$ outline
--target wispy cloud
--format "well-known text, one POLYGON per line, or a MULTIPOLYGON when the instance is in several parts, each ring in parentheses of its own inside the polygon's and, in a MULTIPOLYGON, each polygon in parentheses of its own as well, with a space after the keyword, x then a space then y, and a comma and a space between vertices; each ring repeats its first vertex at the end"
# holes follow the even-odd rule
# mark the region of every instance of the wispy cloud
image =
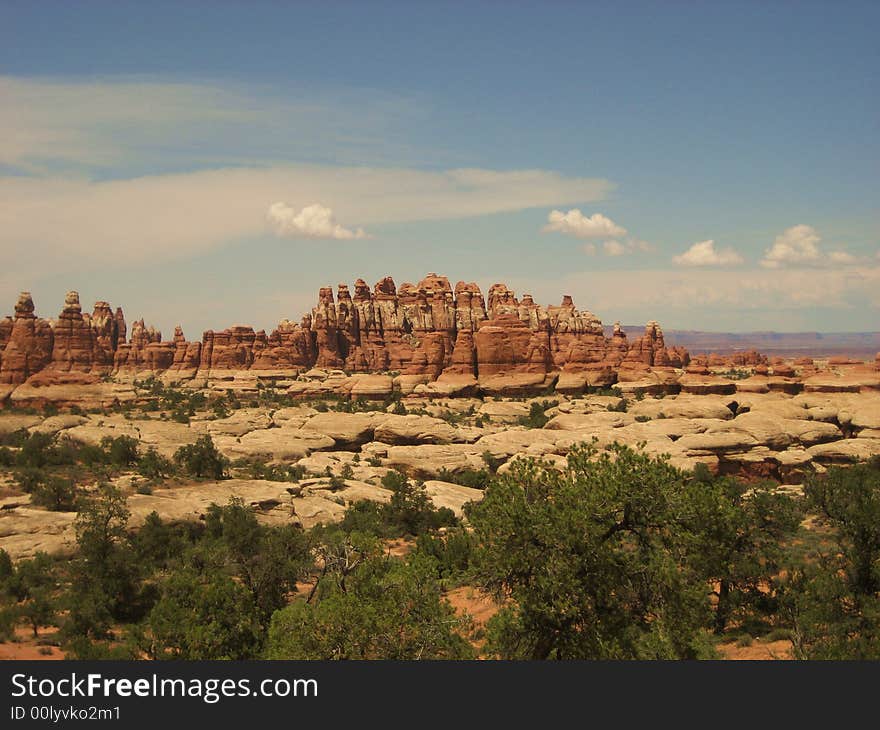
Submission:
POLYGON ((273 201, 319 201, 343 221, 355 221, 366 227, 387 223, 457 219, 551 205, 569 201, 602 199, 613 186, 606 180, 568 177, 544 170, 498 171, 473 169, 436 171, 396 168, 336 167, 320 165, 291 165, 260 168, 237 168, 104 181, 62 178, 0 177, 0 247, 7 255, 8 268, 25 267, 30 262, 45 268, 87 267, 110 260, 120 264, 167 260, 201 253, 234 241, 266 234, 266 208, 273 201))
POLYGON ((270 87, 206 81, 173 82, 137 77, 115 77, 91 80, 0 76, 0 97, 3 101, 0 117, 0 164, 27 174, 67 174, 111 176, 137 165, 150 172, 173 172, 234 165, 273 164, 288 161, 329 162, 345 164, 416 164, 427 161, 437 164, 453 158, 440 148, 415 150, 407 133, 432 113, 428 101, 422 98, 403 98, 373 90, 270 87))

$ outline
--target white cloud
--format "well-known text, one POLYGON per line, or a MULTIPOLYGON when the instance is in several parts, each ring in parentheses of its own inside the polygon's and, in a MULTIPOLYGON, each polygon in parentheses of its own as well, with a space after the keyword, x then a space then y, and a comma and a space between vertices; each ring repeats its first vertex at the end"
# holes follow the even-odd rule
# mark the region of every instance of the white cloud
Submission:
POLYGON ((333 239, 340 240, 363 239, 371 237, 361 228, 354 230, 348 229, 337 223, 332 210, 319 204, 313 204, 305 207, 298 212, 293 208, 282 202, 275 202, 269 208, 267 216, 276 235, 317 239, 333 239))
POLYGON ((783 233, 776 237, 774 244, 765 253, 760 265, 769 268, 777 268, 784 264, 815 264, 820 262, 822 256, 818 245, 821 239, 817 231, 811 226, 800 224, 786 229, 783 233))
POLYGON ((787 229, 775 239, 773 246, 767 249, 760 263, 765 268, 778 269, 784 264, 791 266, 852 266, 865 263, 869 260, 864 256, 857 256, 843 250, 834 250, 827 253, 820 248, 821 237, 816 229, 808 225, 800 224, 787 229))
POLYGON ((548 223, 542 228, 542 232, 555 232, 580 238, 616 238, 626 235, 626 229, 618 225, 610 219, 600 213, 596 213, 588 217, 583 215, 579 209, 572 209, 565 213, 559 210, 552 210, 548 216, 548 223))
POLYGON ((743 263, 743 257, 732 248, 716 249, 714 240, 708 240, 695 243, 682 254, 673 257, 673 261, 676 265, 694 267, 735 265, 743 263))

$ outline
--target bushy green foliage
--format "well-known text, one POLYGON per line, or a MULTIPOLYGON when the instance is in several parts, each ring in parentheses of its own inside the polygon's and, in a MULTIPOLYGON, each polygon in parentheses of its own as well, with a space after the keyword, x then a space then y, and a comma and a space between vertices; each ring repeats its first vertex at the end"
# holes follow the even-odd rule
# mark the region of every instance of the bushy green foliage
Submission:
POLYGON ((782 568, 784 555, 784 542, 793 536, 802 518, 802 511, 792 498, 778 492, 774 484, 765 482, 750 486, 731 478, 713 478, 706 468, 696 471, 686 490, 685 535, 692 566, 711 588, 715 598, 714 629, 717 634, 722 634, 738 609, 747 608, 770 612, 776 609, 776 594, 773 588, 774 578, 782 568))
POLYGON ((306 476, 307 472, 306 467, 299 465, 287 465, 267 464, 261 461, 253 460, 240 460, 232 464, 233 467, 242 470, 249 478, 273 481, 298 482, 306 476))
POLYGON ((69 465, 75 463, 75 451, 72 444, 67 440, 56 440, 54 436, 48 433, 34 432, 22 443, 16 459, 17 465, 24 467, 39 468, 49 466, 69 465))
POLYGON ((416 535, 445 526, 451 526, 457 522, 453 512, 447 508, 435 508, 422 484, 412 482, 399 472, 391 471, 382 480, 383 487, 390 490, 392 495, 388 503, 382 505, 381 513, 390 533, 401 535, 416 535))
POLYGON ((152 594, 141 585, 142 571, 128 538, 127 525, 130 514, 124 495, 112 485, 102 484, 95 493, 83 501, 74 523, 76 533, 78 552, 72 567, 71 590, 67 597, 69 611, 64 630, 68 637, 84 636, 98 639, 108 637, 112 622, 138 620, 149 607, 152 594))
POLYGON ((45 507, 49 511, 69 512, 76 510, 77 500, 77 490, 75 482, 71 479, 58 476, 48 476, 45 480, 36 485, 31 492, 31 499, 34 505, 45 507))
POLYGON ((9 553, 4 549, 0 547, 0 591, 6 590, 5 589, 7 582, 15 573, 15 568, 9 553))
POLYGON ((742 380, 750 377, 752 372, 742 369, 732 368, 719 374, 722 377, 731 380, 742 380))
POLYGON ((256 657, 262 644, 260 627, 257 621, 251 592, 228 576, 220 574, 208 575, 189 570, 182 570, 172 574, 164 584, 162 595, 148 616, 149 640, 145 648, 151 658, 189 660, 251 659, 256 657))
POLYGON ((380 503, 369 500, 358 500, 347 508, 342 520, 339 524, 339 528, 347 533, 357 532, 366 534, 384 536, 389 532, 389 528, 385 525, 383 508, 380 503))
POLYGON ((809 508, 817 511, 832 531, 834 544, 833 549, 818 552, 803 566, 793 571, 786 596, 785 609, 792 625, 792 635, 797 656, 812 659, 880 659, 880 459, 869 463, 845 467, 830 467, 826 473, 809 478, 804 488, 809 508))
POLYGON ((481 490, 486 489, 492 479, 492 475, 488 470, 484 469, 477 470, 469 469, 458 470, 453 472, 443 468, 438 473, 437 477, 439 480, 481 490))
POLYGON ((586 386, 584 393, 590 395, 611 396, 621 398, 623 397, 623 392, 619 387, 615 386, 610 387, 600 386, 586 386))
POLYGON ((391 408, 390 413, 397 415, 407 415, 408 412, 406 407, 401 400, 396 400, 391 408))
POLYGON ((567 471, 560 473, 533 460, 516 460, 510 471, 492 482, 482 503, 472 503, 467 511, 478 546, 475 552, 475 575, 487 589, 510 600, 510 605, 490 622, 488 651, 503 658, 681 658, 698 656, 704 643, 701 635, 708 609, 704 588, 692 578, 676 525, 684 508, 684 475, 664 460, 652 458, 619 445, 597 457, 592 448, 576 447, 569 455, 567 471))
POLYGON ((311 602, 297 600, 275 614, 270 625, 266 655, 270 659, 377 659, 402 660, 429 659, 465 659, 473 657, 473 649, 459 633, 467 627, 441 597, 433 560, 419 554, 404 562, 373 552, 368 554, 350 570, 335 570, 325 574, 311 602))
POLYGON ((33 467, 26 467, 18 470, 14 473, 14 478, 21 490, 28 494, 32 493, 42 484, 48 479, 48 472, 44 469, 33 467))
POLYGON ((0 446, 19 448, 28 440, 29 436, 27 429, 19 429, 8 433, 0 433, 0 446))
POLYGON ((346 488, 346 483, 344 478, 340 476, 331 474, 329 480, 328 486, 331 491, 337 491, 346 488))
POLYGON ((101 445, 107 456, 107 460, 111 465, 118 466, 129 466, 135 464, 138 460, 138 441, 132 437, 126 436, 120 436, 115 438, 109 436, 102 438, 101 445))
POLYGON ((494 456, 490 451, 487 450, 482 453, 481 457, 485 464, 492 474, 496 473, 499 467, 504 463, 503 459, 494 456))
MULTIPOLYGON (((565 471, 522 458, 499 476, 500 459, 484 453, 485 468, 441 473, 440 479, 485 490, 485 501, 467 506, 465 526, 447 509, 436 509, 421 484, 395 471, 384 476, 389 502, 360 501, 348 507, 340 524, 328 528, 266 527, 240 499, 209 509, 201 522, 167 523, 154 512, 135 530, 129 530, 126 500, 114 487, 89 485, 132 469, 153 481, 180 473, 200 478, 224 476, 229 465, 207 436, 177 452, 174 463, 126 436, 85 445, 60 435, 19 432, 1 438, 0 461, 35 502, 51 509, 80 509, 76 519, 77 551, 71 560, 57 561, 42 555, 15 563, 0 549, 0 638, 26 622, 33 632, 58 623, 70 657, 247 658, 447 658, 472 656, 466 628, 442 598, 442 589, 465 583, 490 590, 503 606, 486 628, 485 656, 507 658, 698 658, 712 655, 712 641, 790 640, 801 658, 880 658, 880 462, 833 468, 806 481, 805 500, 787 498, 772 484, 745 484, 698 465, 691 475, 674 468, 666 461, 619 446, 602 455, 586 447, 572 450, 565 471), (387 540, 401 538, 410 552, 406 561, 388 555, 387 540)), ((233 465, 235 475, 294 482, 306 475, 304 467, 241 461, 233 465)), ((155 383, 156 400, 190 408, 189 394, 155 383)), ((340 488, 355 472, 350 463, 331 477, 340 488)), ((551 402, 533 402, 530 415, 545 417, 551 402)), ((362 455, 353 462, 380 466, 382 459, 362 455)), ((371 410, 379 403, 349 402, 348 408, 371 410)), ((238 402, 223 396, 223 409, 238 402)))
POLYGON ((174 462, 180 466, 188 475, 198 478, 204 478, 221 479, 225 477, 229 462, 215 447, 209 434, 204 434, 194 443, 180 447, 174 454, 174 462))
POLYGON ((35 432, 20 441, 20 449, 9 461, 9 466, 15 465, 23 469, 39 469, 68 466, 83 464, 91 467, 103 465, 115 467, 125 467, 135 464, 138 460, 138 441, 128 436, 104 437, 99 445, 82 443, 66 437, 60 437, 45 433, 35 432))
POLYGON ((296 582, 311 564, 307 542, 301 530, 291 525, 270 529, 259 524, 252 510, 246 507, 240 499, 232 499, 224 506, 211 505, 206 517, 206 540, 216 556, 220 555, 223 567, 232 572, 251 595, 257 621, 260 625, 267 626, 273 612, 283 606, 288 593, 296 590, 296 582))
POLYGON ((139 459, 137 465, 137 469, 140 474, 145 477, 152 480, 159 480, 168 476, 173 473, 174 467, 173 463, 168 459, 161 455, 154 447, 150 447, 139 459))
POLYGON ((54 564, 51 558, 44 552, 38 552, 31 558, 21 560, 14 566, 4 550, 0 556, 0 598, 6 597, 8 601, 0 601, 0 636, 5 635, 9 636, 16 622, 22 619, 31 627, 34 638, 38 635, 39 628, 53 624, 57 616, 54 592, 57 586, 57 578, 54 564))
POLYGON ((390 500, 383 504, 361 499, 348 507, 339 527, 346 532, 361 532, 382 537, 399 537, 407 535, 415 536, 457 523, 454 513, 447 508, 435 508, 422 484, 411 482, 403 473, 391 471, 382 478, 382 486, 392 492, 390 500))
POLYGON ((165 384, 153 375, 142 381, 135 381, 134 385, 137 393, 142 398, 141 409, 148 412, 157 410, 170 412, 172 421, 183 423, 188 423, 191 416, 207 406, 207 398, 204 393, 197 391, 189 391, 170 384, 165 384))
POLYGON ((431 557, 435 561, 438 577, 445 579, 459 580, 466 576, 471 564, 474 547, 474 539, 470 532, 461 526, 447 530, 443 534, 427 533, 418 536, 416 544, 416 551, 431 557))
POLYGON ((545 411, 558 405, 558 401, 550 401, 546 400, 541 402, 533 401, 530 405, 529 415, 518 418, 518 424, 529 428, 543 428, 550 419, 545 413, 545 411))
POLYGON ((163 521, 154 510, 145 519, 143 524, 137 532, 129 537, 138 561, 142 566, 156 570, 166 570, 192 547, 204 533, 204 523, 190 522, 171 524, 163 521))
MULTIPOLYGON (((445 409, 436 414, 436 417, 448 423, 449 425, 456 426, 463 424, 467 419, 475 415, 475 407, 472 405, 465 410, 461 412, 445 409)), ((416 409, 411 409, 410 413, 416 413, 416 409)), ((427 412, 419 412, 422 416, 427 412)))

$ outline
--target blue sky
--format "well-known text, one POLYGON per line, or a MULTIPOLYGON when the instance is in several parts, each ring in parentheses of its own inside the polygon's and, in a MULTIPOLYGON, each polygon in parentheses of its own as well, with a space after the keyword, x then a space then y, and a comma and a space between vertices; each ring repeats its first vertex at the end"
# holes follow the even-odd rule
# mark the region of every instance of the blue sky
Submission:
POLYGON ((269 329, 282 317, 296 319, 312 305, 320 285, 393 275, 398 283, 434 271, 487 286, 501 280, 547 304, 568 293, 607 322, 641 323, 655 317, 668 328, 853 331, 880 329, 880 122, 880 48, 876 41, 880 7, 875 3, 563 3, 197 3, 0 3, 0 222, 0 247, 8 264, 0 274, 0 301, 9 312, 20 288, 32 290, 40 314, 55 316, 67 289, 77 288, 86 303, 102 297, 170 331, 179 321, 189 337, 241 321, 269 329))

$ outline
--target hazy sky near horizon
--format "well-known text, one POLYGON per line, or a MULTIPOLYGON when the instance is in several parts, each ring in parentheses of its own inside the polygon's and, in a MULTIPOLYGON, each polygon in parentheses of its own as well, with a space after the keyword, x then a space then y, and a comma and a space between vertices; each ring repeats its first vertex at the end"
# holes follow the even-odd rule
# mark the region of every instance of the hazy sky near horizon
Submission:
POLYGON ((297 319, 315 303, 319 286, 392 275, 399 284, 435 272, 488 286, 499 280, 547 305, 567 294, 608 322, 640 323, 658 318, 666 329, 880 331, 880 4, 873 2, 321 2, 135 2, 41 3, 0 1, 0 314, 11 312, 19 290, 31 290, 40 316, 56 317, 68 288, 80 291, 85 308, 103 298, 171 334, 179 322, 190 339, 239 322, 270 330, 281 318, 297 319))

